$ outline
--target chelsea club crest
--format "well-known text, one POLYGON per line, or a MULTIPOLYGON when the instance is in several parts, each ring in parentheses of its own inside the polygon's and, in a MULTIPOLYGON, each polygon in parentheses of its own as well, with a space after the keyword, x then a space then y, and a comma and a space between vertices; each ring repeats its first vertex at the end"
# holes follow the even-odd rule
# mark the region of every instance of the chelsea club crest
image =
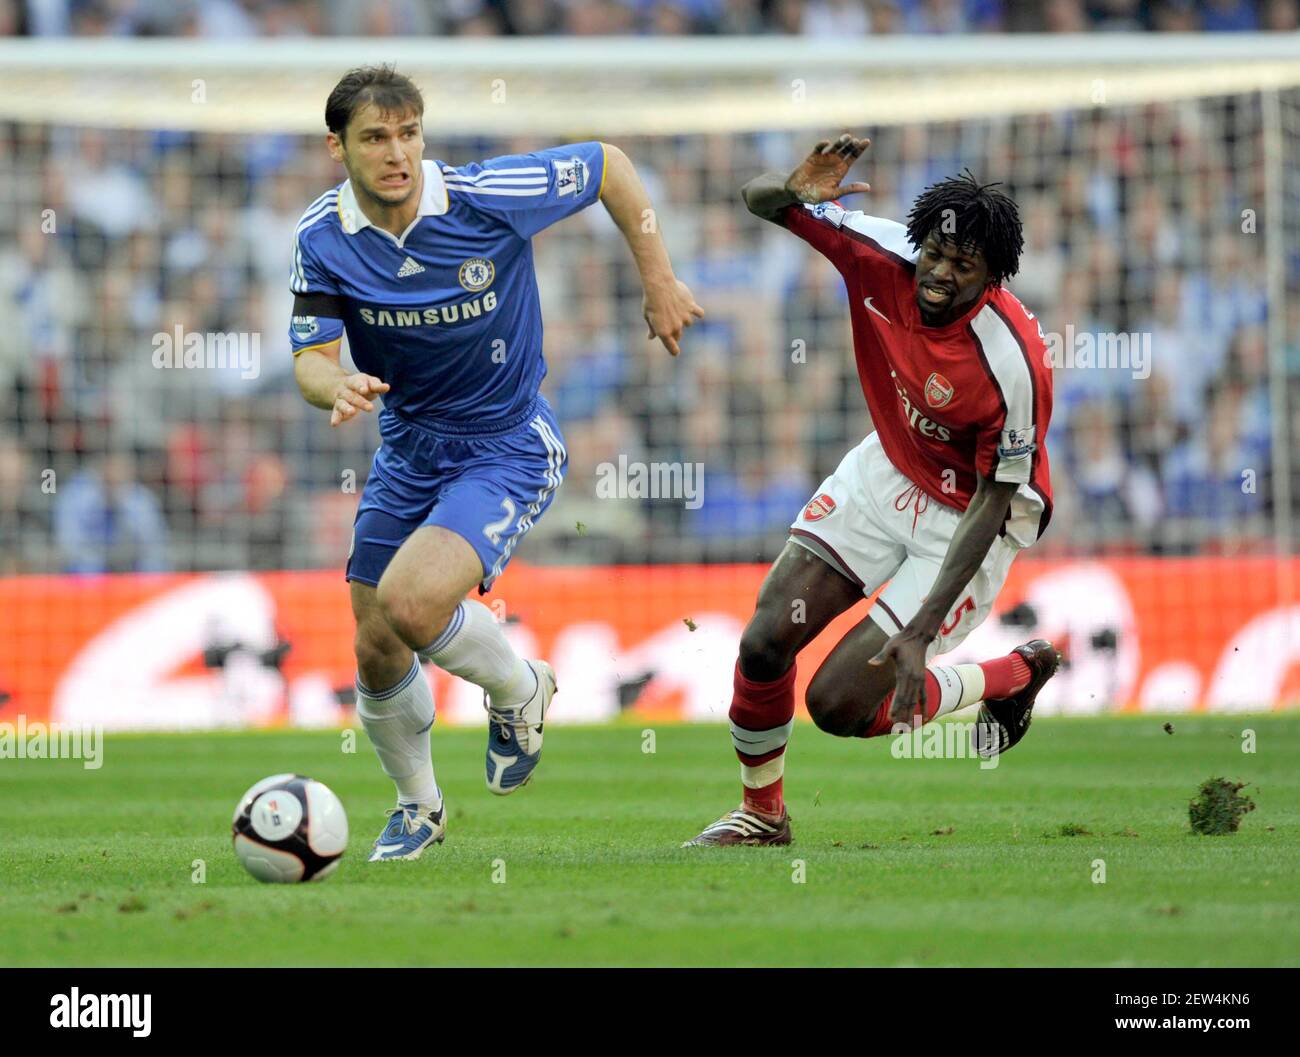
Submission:
POLYGON ((493 281, 495 272, 493 263, 488 259, 476 257, 465 260, 460 268, 458 277, 460 285, 470 292, 478 292, 488 287, 493 281))

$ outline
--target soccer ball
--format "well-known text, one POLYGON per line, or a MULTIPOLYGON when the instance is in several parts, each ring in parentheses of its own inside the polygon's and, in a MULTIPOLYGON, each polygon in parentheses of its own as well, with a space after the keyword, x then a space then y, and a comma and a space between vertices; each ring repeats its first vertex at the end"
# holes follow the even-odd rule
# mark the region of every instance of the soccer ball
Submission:
POLYGON ((280 774, 265 779, 252 786, 239 801, 232 820, 234 852, 245 868, 261 882, 286 883, 323 879, 336 868, 348 842, 348 822, 343 806, 335 794, 322 783, 297 774, 280 774))

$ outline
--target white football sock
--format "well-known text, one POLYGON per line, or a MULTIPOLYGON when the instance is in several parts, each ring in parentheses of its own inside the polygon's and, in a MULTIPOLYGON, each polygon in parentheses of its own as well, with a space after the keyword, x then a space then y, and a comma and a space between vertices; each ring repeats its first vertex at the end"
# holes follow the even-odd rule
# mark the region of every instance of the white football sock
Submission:
POLYGON ((928 670, 935 675, 940 689, 940 703, 935 718, 945 715, 983 700, 985 689, 985 678, 983 670, 978 664, 960 664, 952 666, 931 666, 928 670))
POLYGON ((758 766, 751 766, 741 763, 741 777, 742 783, 746 788, 755 789, 766 787, 783 777, 784 767, 784 753, 758 766))
POLYGON ((373 691, 365 687, 358 674, 356 685, 357 713, 379 757, 383 770, 396 783, 399 802, 426 805, 437 811, 441 806, 441 795, 436 783, 430 749, 430 732, 436 712, 431 689, 418 660, 413 657, 411 670, 396 684, 385 690, 373 691))
POLYGON ((488 693, 494 707, 510 707, 527 702, 536 690, 537 680, 531 667, 514 651, 489 608, 476 600, 466 599, 455 609, 447 626, 434 642, 418 652, 421 659, 434 663, 445 670, 481 687, 488 693))
POLYGON ((738 755, 754 756, 765 755, 779 749, 781 754, 761 764, 750 766, 741 761, 741 774, 742 784, 749 789, 763 788, 783 777, 785 749, 793 729, 793 719, 778 727, 757 731, 741 727, 734 719, 730 723, 734 747, 738 755))

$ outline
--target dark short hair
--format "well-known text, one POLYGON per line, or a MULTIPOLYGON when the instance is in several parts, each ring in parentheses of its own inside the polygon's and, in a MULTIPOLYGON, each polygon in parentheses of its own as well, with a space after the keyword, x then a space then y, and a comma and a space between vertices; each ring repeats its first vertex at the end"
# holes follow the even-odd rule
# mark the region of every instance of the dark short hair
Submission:
POLYGON ((374 104, 384 115, 413 113, 422 117, 424 109, 422 94, 411 79, 397 72, 392 65, 361 66, 349 70, 329 94, 325 109, 325 120, 328 129, 342 139, 347 126, 356 112, 368 104, 374 104))
POLYGON ((987 265, 989 282, 999 284, 1017 273, 1023 244, 1022 224, 1015 201, 999 189, 998 183, 980 185, 968 168, 960 175, 939 182, 925 189, 916 200, 908 217, 908 238, 917 249, 933 233, 940 241, 982 252, 987 265))

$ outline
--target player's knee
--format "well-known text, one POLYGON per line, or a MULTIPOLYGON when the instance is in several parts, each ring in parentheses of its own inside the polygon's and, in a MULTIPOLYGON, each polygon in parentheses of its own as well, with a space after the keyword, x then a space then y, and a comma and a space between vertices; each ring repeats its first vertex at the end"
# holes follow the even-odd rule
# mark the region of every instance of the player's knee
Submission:
POLYGON ((861 718, 861 702, 853 700, 852 696, 835 686, 832 681, 815 676, 807 691, 805 699, 809 714, 820 730, 838 737, 853 737, 858 731, 861 718))
POLYGON ((747 626, 742 636, 739 651, 740 668, 746 678, 759 682, 770 682, 781 678, 789 669, 794 660, 788 645, 782 641, 778 629, 760 614, 756 614, 747 626))
POLYGON ((357 668, 363 682, 368 686, 383 687, 401 676, 409 665, 410 651, 404 644, 395 638, 385 625, 376 626, 374 622, 358 624, 354 639, 354 652, 357 668))
POLYGON ((405 585, 385 578, 381 582, 377 591, 377 599, 380 611, 389 628, 410 648, 419 649, 428 644, 437 633, 436 619, 422 599, 405 585))

